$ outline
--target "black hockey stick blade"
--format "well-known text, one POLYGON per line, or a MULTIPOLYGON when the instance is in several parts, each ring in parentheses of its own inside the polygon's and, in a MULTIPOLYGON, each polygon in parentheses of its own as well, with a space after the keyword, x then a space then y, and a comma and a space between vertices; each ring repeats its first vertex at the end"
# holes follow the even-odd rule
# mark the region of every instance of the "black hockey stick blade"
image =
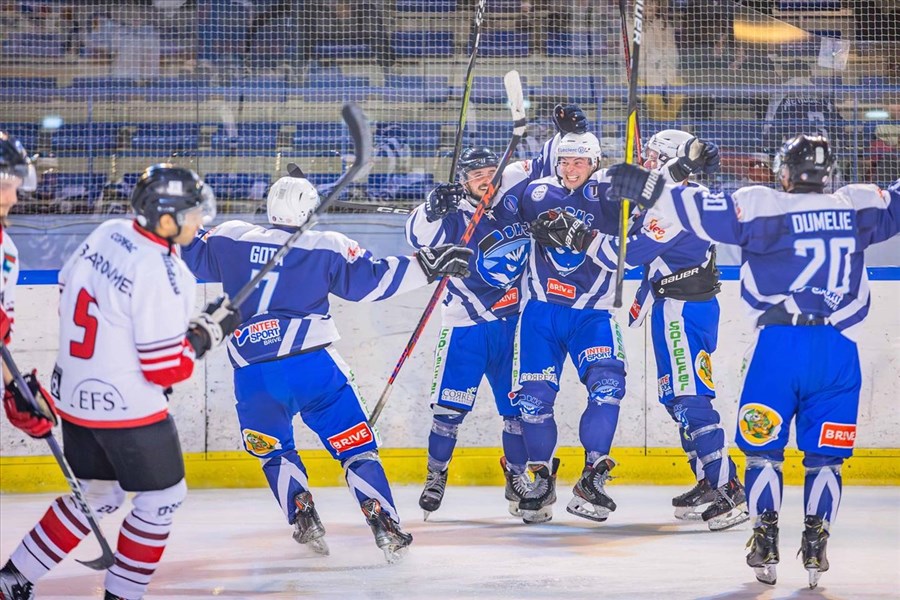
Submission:
MULTIPOLYGON (((51 432, 45 439, 64 476, 71 490, 74 501, 84 515, 101 548, 102 554, 97 559, 86 561, 77 561, 92 569, 100 571, 105 570, 114 564, 115 557, 106 539, 78 481, 75 477, 58 443, 51 432)), ((5 344, 0 346, 0 354, 15 382, 27 402, 34 408, 45 415, 50 410, 38 403, 21 374, 5 344)))
POLYGON ((355 161, 340 177, 307 221, 289 236, 284 243, 250 281, 237 292, 234 297, 228 300, 228 304, 238 307, 251 295, 256 287, 262 280, 288 252, 295 241, 316 222, 316 216, 325 212, 336 200, 347 186, 358 178, 368 167, 373 159, 373 144, 371 131, 367 118, 360 107, 351 103, 343 105, 342 117, 348 127, 353 143, 355 161))
POLYGON ((288 163, 286 168, 289 176, 296 178, 306 178, 305 174, 299 166, 295 163, 288 163))

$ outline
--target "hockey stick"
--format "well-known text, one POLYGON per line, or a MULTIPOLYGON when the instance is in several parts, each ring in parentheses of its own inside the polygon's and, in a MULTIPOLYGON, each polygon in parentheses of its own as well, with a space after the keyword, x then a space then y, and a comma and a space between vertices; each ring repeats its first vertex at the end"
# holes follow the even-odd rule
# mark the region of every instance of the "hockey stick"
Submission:
MULTIPOLYGON (((627 23, 627 0, 619 0, 619 7, 621 23, 621 34, 623 45, 624 57, 626 72, 626 77, 630 82, 632 65, 631 64, 631 52, 629 42, 627 23)), ((638 114, 635 117, 635 150, 638 157, 640 157, 642 152, 641 143, 641 135, 638 114)))
MULTIPOLYGON (((643 0, 634 0, 634 14, 633 47, 629 77, 628 112, 626 128, 625 162, 630 164, 634 162, 635 139, 638 129, 638 105, 637 90, 640 50, 642 35, 644 7, 643 0)), ((623 198, 620 211, 619 236, 619 248, 616 272, 616 281, 614 301, 614 308, 622 307, 623 287, 628 229, 631 210, 631 200, 623 198)))
MULTIPOLYGON (((91 508, 78 481, 74 475, 58 443, 51 432, 45 439, 49 446, 53 455, 61 469, 65 478, 68 483, 76 504, 87 520, 91 529, 96 537, 102 550, 102 555, 96 559, 87 561, 77 560, 82 564, 94 570, 100 571, 105 570, 112 566, 115 561, 114 554, 102 532, 91 508)), ((0 345, 0 353, 4 362, 12 375, 18 388, 29 404, 40 413, 47 414, 48 410, 43 409, 38 403, 17 367, 6 345, 0 345)))
MULTIPOLYGON (((513 125, 513 133, 490 184, 471 217, 458 245, 466 246, 473 234, 476 226, 491 203, 501 184, 504 169, 508 165, 519 142, 524 134, 527 122, 524 106, 524 101, 520 78, 518 72, 514 70, 505 75, 504 82, 511 109, 513 125)), ((389 397, 396 379, 400 370, 414 348, 434 309, 442 297, 450 278, 442 277, 413 332, 369 418, 369 424, 374 425, 378 419, 389 397)))
POLYGON ((344 188, 357 178, 372 159, 373 151, 372 137, 368 121, 362 110, 356 104, 345 104, 342 109, 342 117, 350 132, 353 142, 355 161, 341 176, 307 221, 293 232, 284 243, 267 262, 259 270, 228 302, 231 306, 239 307, 252 294, 256 287, 262 280, 288 252, 295 241, 316 222, 316 216, 323 213, 337 199, 344 188))
POLYGON ((448 179, 451 182, 455 181, 455 175, 462 148, 462 138, 467 116, 467 112, 474 76, 474 67, 480 43, 486 0, 479 0, 475 15, 473 27, 473 47, 468 63, 459 120, 457 127, 454 148, 448 179))

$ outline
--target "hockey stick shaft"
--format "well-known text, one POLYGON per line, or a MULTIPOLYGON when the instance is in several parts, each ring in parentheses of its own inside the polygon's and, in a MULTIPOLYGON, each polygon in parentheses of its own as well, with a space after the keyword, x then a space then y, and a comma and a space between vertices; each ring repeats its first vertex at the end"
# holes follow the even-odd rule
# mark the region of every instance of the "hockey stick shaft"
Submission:
MULTIPOLYGON (((475 228, 494 198, 502 183, 503 171, 510 161, 524 133, 527 121, 524 110, 524 101, 518 71, 509 71, 504 79, 511 106, 513 122, 513 134, 487 190, 480 200, 459 242, 461 246, 467 245, 474 233, 475 228)), ((439 282, 415 328, 369 418, 370 424, 375 425, 389 397, 398 374, 412 352, 432 313, 443 295, 449 281, 449 277, 442 277, 439 282)))
MULTIPOLYGON (((45 439, 69 486, 76 504, 85 517, 98 541, 102 551, 102 555, 96 559, 88 561, 77 561, 92 569, 100 571, 107 569, 115 563, 114 553, 106 539, 78 481, 74 474, 52 432, 45 439)), ((39 412, 44 412, 39 406, 31 391, 14 361, 6 345, 0 345, 0 354, 9 371, 12 375, 19 390, 31 406, 39 412)))
MULTIPOLYGON (((627 0, 619 0, 619 7, 621 23, 621 34, 623 45, 623 53, 626 71, 626 79, 630 82, 632 69, 630 48, 627 24, 627 0)), ((635 121, 635 150, 638 157, 641 157, 641 136, 639 118, 636 114, 635 121)))
POLYGON ((366 116, 356 104, 345 104, 342 110, 342 117, 349 129, 353 140, 355 159, 353 164, 338 179, 326 198, 321 201, 314 214, 304 223, 293 232, 284 243, 250 281, 241 288, 229 301, 230 305, 238 307, 253 293, 256 287, 263 279, 288 252, 296 240, 316 222, 316 216, 323 213, 340 195, 344 188, 357 178, 372 159, 372 136, 366 116))
MULTIPOLYGON (((634 163, 635 140, 638 126, 638 104, 637 89, 641 40, 642 42, 644 6, 643 0, 634 0, 634 18, 633 41, 629 79, 628 110, 626 129, 625 163, 634 163)), ((619 230, 619 248, 617 260, 614 307, 618 308, 622 306, 622 302, 627 239, 631 209, 631 203, 629 199, 623 199, 621 204, 619 230)))
POLYGON ((447 181, 455 181, 455 175, 462 148, 462 139, 467 117, 467 113, 474 77, 474 68, 480 43, 486 0, 479 0, 476 10, 473 28, 473 45, 471 54, 468 62, 459 119, 457 127, 451 164, 447 181))

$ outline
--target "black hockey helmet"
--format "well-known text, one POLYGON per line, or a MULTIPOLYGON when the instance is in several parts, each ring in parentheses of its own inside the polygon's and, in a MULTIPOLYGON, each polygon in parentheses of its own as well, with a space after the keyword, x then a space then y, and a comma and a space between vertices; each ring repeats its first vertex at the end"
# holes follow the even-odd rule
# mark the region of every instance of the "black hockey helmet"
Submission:
POLYGON ((829 181, 833 169, 834 159, 827 139, 821 135, 800 134, 786 141, 777 153, 773 162, 773 168, 776 178, 780 178, 783 167, 787 170, 787 180, 786 191, 805 192, 822 192, 829 181))
POLYGON ((192 170, 164 163, 151 166, 144 171, 139 178, 131 195, 130 202, 137 216, 138 224, 149 230, 154 230, 159 223, 160 217, 165 214, 171 214, 180 228, 184 222, 184 216, 187 211, 200 208, 204 223, 210 222, 216 215, 215 197, 210 187, 192 170))
POLYGON ((0 131, 0 178, 17 177, 22 181, 20 188, 23 191, 32 191, 36 190, 37 179, 36 172, 31 160, 20 141, 5 131, 0 131))
POLYGON ((462 152, 459 159, 457 172, 460 183, 464 183, 468 178, 469 172, 479 169, 499 166, 500 159, 494 152, 487 148, 467 147, 462 152))

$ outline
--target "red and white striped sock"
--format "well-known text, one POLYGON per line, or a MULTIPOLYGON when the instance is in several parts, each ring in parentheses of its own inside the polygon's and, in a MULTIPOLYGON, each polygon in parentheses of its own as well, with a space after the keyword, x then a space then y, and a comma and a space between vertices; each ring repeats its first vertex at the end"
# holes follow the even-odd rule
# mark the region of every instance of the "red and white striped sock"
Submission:
POLYGON ((155 517, 150 518, 144 510, 139 517, 135 510, 128 515, 122 524, 120 531, 114 565, 108 571, 105 582, 108 591, 124 598, 141 598, 146 592, 147 588, 165 549, 172 523, 171 515, 165 518, 155 517))
POLYGON ((35 582, 53 568, 87 536, 90 530, 87 520, 77 507, 72 496, 62 496, 53 501, 47 511, 37 524, 23 539, 11 556, 11 560, 18 570, 31 582, 35 582))

